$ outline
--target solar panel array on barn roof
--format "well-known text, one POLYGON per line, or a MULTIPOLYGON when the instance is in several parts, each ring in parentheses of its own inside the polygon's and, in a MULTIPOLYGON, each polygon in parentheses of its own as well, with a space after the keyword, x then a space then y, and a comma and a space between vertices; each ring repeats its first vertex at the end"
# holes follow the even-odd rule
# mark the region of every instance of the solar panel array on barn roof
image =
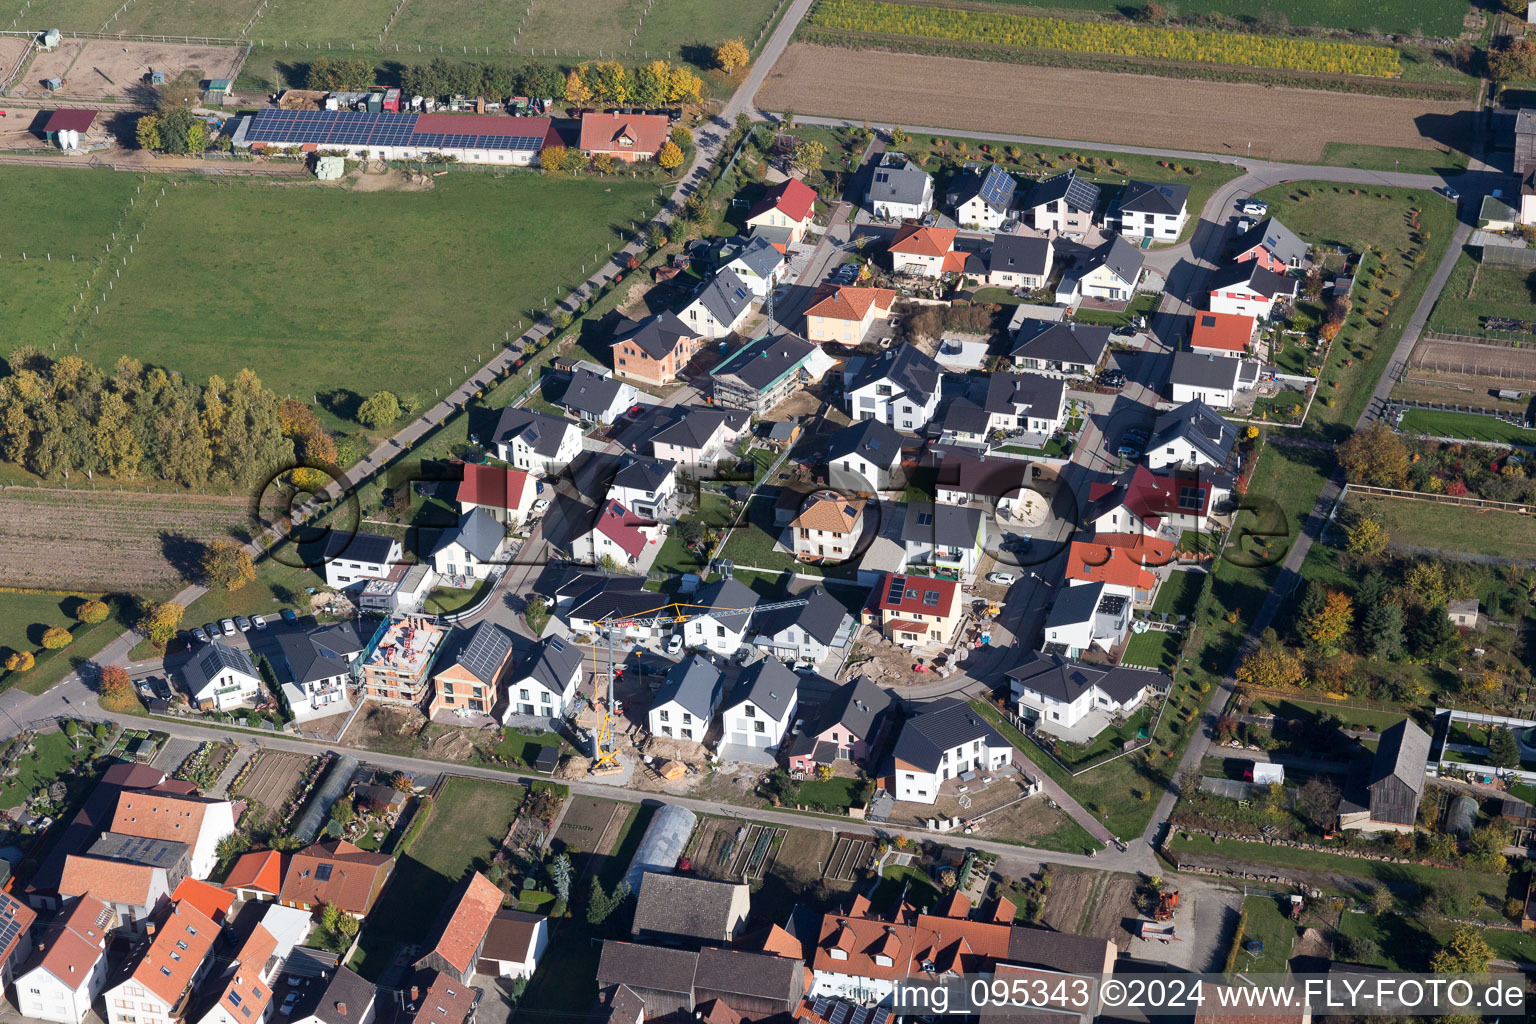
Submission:
POLYGON ((319 146, 358 147, 367 146, 448 149, 535 151, 541 149, 547 136, 548 120, 537 118, 495 118, 496 125, 483 125, 480 118, 463 117, 465 132, 441 130, 450 126, 443 118, 413 113, 281 110, 260 110, 253 116, 245 134, 246 141, 294 145, 313 144, 319 146), (484 127, 498 129, 493 133, 468 131, 484 127), (507 134, 508 129, 520 130, 524 134, 507 134))

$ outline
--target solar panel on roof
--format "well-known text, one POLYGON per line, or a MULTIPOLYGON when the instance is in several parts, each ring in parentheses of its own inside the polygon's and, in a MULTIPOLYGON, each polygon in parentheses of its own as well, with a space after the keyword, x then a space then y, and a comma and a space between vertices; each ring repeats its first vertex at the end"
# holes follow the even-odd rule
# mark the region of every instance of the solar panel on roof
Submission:
POLYGON ((1180 488, 1179 501, 1180 508, 1195 509, 1200 508, 1200 501, 1201 489, 1193 486, 1184 486, 1180 488))
POLYGON ((903 574, 893 577, 887 593, 887 603, 899 603, 902 599, 905 590, 906 578, 903 574))
POLYGON ((1011 195, 1013 182, 1006 172, 994 164, 987 174, 982 186, 981 195, 985 200, 997 205, 1005 204, 1011 195))

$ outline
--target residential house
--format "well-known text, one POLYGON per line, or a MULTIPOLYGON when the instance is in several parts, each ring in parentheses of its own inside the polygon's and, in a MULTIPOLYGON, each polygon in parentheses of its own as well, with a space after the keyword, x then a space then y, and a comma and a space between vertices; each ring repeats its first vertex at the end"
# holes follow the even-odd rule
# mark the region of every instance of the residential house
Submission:
POLYGON ((1304 242, 1276 218, 1270 217, 1261 221, 1239 236, 1233 244, 1232 262, 1237 263, 1252 261, 1273 272, 1283 274, 1288 270, 1301 268, 1309 248, 1304 242))
POLYGON ((557 476, 582 452, 582 432, 572 421, 521 408, 509 406, 501 412, 493 437, 497 457, 519 469, 545 477, 557 476))
POLYGON ((941 278, 946 274, 963 272, 966 264, 966 253, 954 250, 954 242, 958 233, 956 229, 944 229, 909 223, 899 229, 889 247, 894 273, 936 279, 941 278))
POLYGON ((503 892, 478 871, 474 871, 460 883, 455 892, 443 906, 427 940, 423 944, 427 950, 413 963, 416 970, 435 970, 466 985, 475 973, 490 926, 503 903, 503 892))
POLYGON ((332 905, 342 912, 361 920, 371 911, 394 866, 394 859, 386 854, 369 852, 341 839, 327 839, 290 854, 278 899, 281 904, 309 911, 318 910, 321 905, 332 905))
POLYGON ((127 934, 142 932, 151 916, 159 910, 185 875, 189 862, 190 849, 186 844, 106 833, 91 849, 91 854, 72 854, 67 857, 59 886, 60 896, 64 898, 89 895, 106 903, 112 911, 115 929, 127 934))
POLYGON ((673 381, 691 360, 701 341, 701 335, 672 312, 661 312, 638 322, 625 318, 618 323, 611 347, 612 360, 616 374, 654 385, 664 385, 673 381))
POLYGON ((896 800, 934 804, 943 782, 969 772, 990 772, 1006 767, 1013 762, 1014 749, 966 700, 947 697, 921 705, 917 713, 903 723, 892 753, 891 788, 896 800))
POLYGON ((405 616, 381 621, 369 643, 360 667, 360 677, 366 697, 387 702, 421 706, 431 695, 432 667, 443 651, 451 626, 441 625, 423 616, 405 616))
POLYGON ((483 993, 481 989, 461 982, 450 974, 435 970, 417 971, 410 992, 419 999, 415 1011, 405 1018, 406 1024, 475 1024, 478 1009, 483 993))
POLYGON ((1039 467, 1018 459, 989 457, 984 455, 958 454, 951 451, 930 452, 929 461, 937 469, 937 496, 940 502, 956 505, 977 504, 985 509, 997 511, 999 515, 1009 515, 1013 504, 1031 490, 1031 483, 1039 475, 1039 467))
POLYGON ((887 150, 874 171, 867 198, 871 213, 876 219, 895 220, 920 219, 932 209, 934 200, 934 186, 932 176, 915 165, 903 154, 887 150))
POLYGON ((833 434, 827 442, 828 481, 839 492, 872 494, 891 488, 901 466, 902 439, 895 429, 878 419, 871 418, 857 421, 833 434))
POLYGON ((1269 269, 1256 259, 1223 266, 1214 272, 1209 283, 1209 309, 1214 312, 1252 316, 1264 320, 1270 319, 1276 302, 1287 302, 1295 299, 1299 279, 1269 269))
POLYGON ((892 695, 861 675, 854 680, 840 686, 819 707, 793 739, 786 752, 790 770, 808 775, 822 764, 831 765, 840 760, 862 765, 866 763, 882 729, 886 726, 894 701, 892 695))
POLYGON ((632 385, 620 381, 609 375, 601 375, 585 368, 579 368, 572 375, 570 383, 561 399, 561 404, 586 423, 610 425, 635 403, 640 393, 632 385))
POLYGON ((498 701, 499 681, 513 655, 512 635, 505 629, 486 618, 468 629, 456 629, 442 657, 438 660, 433 678, 433 695, 428 706, 428 718, 444 711, 489 714, 498 701))
POLYGON ((838 600, 828 594, 824 587, 818 583, 796 596, 805 599, 807 604, 771 610, 754 615, 752 623, 755 645, 767 653, 784 660, 818 664, 834 653, 845 651, 857 628, 855 619, 838 600))
POLYGON ((343 530, 333 530, 328 533, 323 551, 324 575, 327 585, 336 589, 345 589, 362 581, 387 577, 394 565, 403 559, 403 548, 400 540, 369 533, 354 533, 343 530))
POLYGON ((769 189, 749 211, 745 222, 748 228, 771 228, 788 229, 788 244, 798 244, 814 222, 815 191, 799 179, 791 178, 769 189))
POLYGON ((711 371, 710 380, 715 404, 721 408, 743 410, 759 418, 766 417, 771 410, 792 395, 804 390, 807 384, 820 380, 835 362, 810 341, 787 334, 766 335, 744 346, 711 371))
POLYGON ((642 590, 644 579, 637 577, 610 577, 593 575, 598 582, 567 599, 562 598, 557 605, 556 614, 561 615, 572 633, 577 635, 604 634, 611 629, 617 639, 643 639, 659 637, 662 633, 661 627, 635 625, 631 620, 660 610, 667 602, 659 599, 659 595, 642 590))
POLYGON ((531 978, 548 947, 549 929, 547 917, 511 909, 502 909, 492 919, 480 951, 477 972, 490 977, 517 979, 531 978))
POLYGON ((909 575, 892 575, 885 578, 876 590, 879 597, 877 607, 881 625, 888 637, 904 647, 945 646, 953 639, 964 614, 958 581, 909 575))
POLYGON ((1094 534, 1137 533, 1162 536, 1175 540, 1186 530, 1208 530, 1214 509, 1222 504, 1230 494, 1234 482, 1228 474, 1210 471, 1157 473, 1139 464, 1116 481, 1090 484, 1089 503, 1083 515, 1083 526, 1092 528, 1094 534))
POLYGON ((901 537, 909 565, 928 565, 939 571, 966 577, 974 575, 984 552, 986 533, 985 518, 981 509, 963 506, 914 501, 907 504, 901 537))
POLYGON ((218 862, 217 848, 221 840, 235 831, 234 805, 230 801, 198 796, 187 784, 168 782, 149 790, 124 790, 119 794, 109 833, 184 844, 190 847, 189 873, 195 878, 208 878, 218 862))
POLYGON ((221 976, 212 983, 220 989, 216 1002, 199 1019, 198 1024, 260 1024, 270 1018, 275 1010, 271 978, 282 961, 274 955, 278 940, 260 923, 256 923, 234 954, 221 976))
POLYGON ((1191 351, 1196 354, 1240 358, 1248 354, 1256 327, 1256 321, 1252 315, 1199 311, 1195 313, 1190 343, 1191 351))
POLYGON ((1045 286, 1050 277, 1054 262, 1054 244, 1049 237, 1000 234, 994 236, 989 253, 985 283, 990 286, 1021 292, 1033 291, 1045 286))
POLYGON ((808 497, 791 525, 793 548, 796 558, 809 563, 831 558, 836 563, 850 558, 855 552, 864 527, 865 499, 847 497, 832 490, 816 491, 808 497))
POLYGON ((363 979, 349 968, 339 964, 313 1002, 302 999, 295 1008, 289 1024, 373 1024, 376 1016, 377 990, 373 984, 363 979))
POLYGON ((947 405, 940 427, 939 443, 946 447, 969 448, 985 451, 990 440, 991 431, 988 414, 981 404, 968 397, 972 393, 981 392, 978 396, 981 402, 985 402, 985 388, 990 381, 970 383, 967 396, 957 397, 947 405))
POLYGON ((1203 467, 1223 470, 1230 464, 1238 431, 1205 402, 1191 401, 1159 415, 1154 422, 1152 434, 1146 446, 1145 456, 1148 467, 1154 470, 1169 468, 1197 469, 1203 467))
POLYGON ((749 416, 747 411, 714 409, 701 406, 685 406, 675 410, 676 418, 650 437, 654 457, 673 462, 695 475, 705 468, 711 468, 729 454, 748 424, 749 416))
POLYGON ((14 970, 16 1007, 21 1016, 64 1024, 82 1024, 108 980, 106 942, 113 925, 112 911, 101 901, 89 895, 65 902, 58 913, 41 927, 31 945, 31 952, 14 970))
POLYGON ((707 657, 692 655, 672 667, 652 701, 647 717, 648 730, 654 735, 703 743, 722 696, 723 677, 707 657))
POLYGON ((510 556, 510 540, 507 527, 486 508, 479 507, 461 515, 457 529, 442 531, 430 555, 434 571, 441 575, 470 577, 485 580, 499 567, 506 565, 510 556))
POLYGON ((58 886, 68 855, 86 853, 103 832, 111 830, 119 795, 128 790, 147 790, 166 782, 165 773, 148 765, 119 761, 109 766, 89 793, 80 809, 54 838, 25 889, 26 901, 36 910, 54 910, 59 907, 58 886))
POLYGON ((350 711, 352 706, 346 689, 355 677, 354 668, 366 645, 350 621, 300 631, 279 633, 276 638, 279 646, 279 677, 287 676, 281 684, 284 699, 296 722, 302 723, 316 718, 350 711))
POLYGON ((8 988, 16 977, 17 969, 26 961, 32 950, 31 929, 38 916, 36 911, 8 893, 0 893, 0 986, 8 988))
POLYGON ((1122 534, 1099 534, 1088 540, 1075 540, 1071 542, 1065 576, 1069 589, 1091 583, 1104 583, 1106 594, 1123 597, 1137 605, 1151 604, 1160 581, 1155 569, 1172 564, 1175 556, 1175 545, 1173 541, 1137 533, 1122 534))
POLYGON ((1157 183, 1133 180, 1128 182, 1119 201, 1119 231, 1124 237, 1137 239, 1148 238, 1165 242, 1176 242, 1188 221, 1187 203, 1190 190, 1189 185, 1157 183))
POLYGON ((556 637, 549 637, 539 642, 517 671, 509 676, 507 687, 508 701, 502 724, 511 725, 515 717, 552 719, 569 715, 574 709, 577 692, 583 677, 584 661, 580 649, 556 637))
POLYGON ((181 687, 193 705, 200 709, 225 711, 255 702, 263 692, 262 679, 248 651, 233 647, 221 640, 213 640, 195 650, 192 658, 183 664, 178 673, 181 687))
POLYGON ((1172 401, 1181 404, 1197 401, 1217 409, 1231 410, 1239 391, 1251 390, 1257 380, 1258 363, 1250 361, 1181 351, 1175 353, 1169 376, 1172 401))
POLYGON ((656 519, 662 516, 664 507, 677 493, 675 473, 677 467, 675 462, 665 459, 626 457, 608 487, 608 497, 629 509, 637 516, 648 519, 656 519))
POLYGON ((705 649, 724 656, 733 656, 751 634, 751 611, 759 602, 759 596, 744 584, 733 578, 725 578, 703 586, 691 600, 694 617, 680 627, 685 645, 691 649, 705 649))
POLYGON ((940 382, 942 372, 937 363, 913 344, 892 345, 874 357, 867 357, 851 375, 845 370, 845 393, 850 417, 855 420, 875 419, 905 433, 917 433, 935 416, 941 395, 940 382))
POLYGON ((278 899, 284 879, 287 856, 276 849, 243 854, 234 863, 222 886, 242 901, 274 901, 278 899))
POLYGON ((393 566, 385 578, 368 581, 356 598, 357 607, 364 615, 388 617, 419 612, 429 593, 436 586, 437 576, 428 563, 400 563, 393 566))
MULTIPOLYGON (((177 884, 171 895, 172 901, 179 902, 185 900, 214 922, 222 925, 228 921, 235 901, 235 895, 221 886, 202 880, 187 877, 177 884)), ((301 938, 307 936, 310 922, 306 918, 304 934, 301 938)))
POLYGON ((617 501, 610 499, 604 505, 596 517, 589 532, 577 539, 574 549, 576 557, 593 565, 610 565, 619 569, 637 566, 648 545, 659 544, 665 528, 652 520, 634 513, 617 501))
POLYGON ((723 741, 740 746, 776 751, 788 733, 798 701, 799 678, 776 658, 761 658, 744 670, 732 695, 722 712, 723 741))
POLYGON ((1130 627, 1131 602, 1123 595, 1107 592, 1103 582, 1086 582, 1081 585, 1068 587, 1057 595, 1045 621, 1041 650, 1077 659, 1094 647, 1108 653, 1125 640, 1130 627))
POLYGON ((1079 287, 1082 298, 1112 303, 1129 302, 1134 296, 1145 261, 1145 255, 1140 249, 1120 236, 1115 236, 1107 245, 1093 254, 1079 278, 1079 287))
POLYGON ((1096 374, 1109 349, 1110 328, 1072 322, 1054 322, 1037 319, 1024 319, 1016 330, 1010 356, 1016 368, 1053 377, 1090 377, 1096 374))
POLYGON ((214 962, 210 954, 220 927, 188 903, 172 904, 159 927, 134 948, 103 995, 108 1024, 172 1024, 184 1020, 193 989, 214 962))
POLYGON ((1405 719, 1383 730, 1374 755, 1364 794, 1347 792, 1340 806, 1339 824, 1342 828, 1373 832, 1378 831, 1412 832, 1416 827, 1419 804, 1424 790, 1431 743, 1430 736, 1412 721, 1405 719))
POLYGON ((1036 231, 1083 237, 1091 229, 1100 194, 1098 186, 1078 176, 1074 169, 1038 182, 1024 202, 1023 214, 1036 231))
POLYGON ((1050 436, 1064 426, 1066 383, 1064 379, 1033 373, 1016 374, 993 373, 988 376, 984 410, 987 433, 997 431, 1007 435, 1024 433, 1050 436))
POLYGON ((819 297, 806 311, 806 339, 816 343, 834 342, 850 347, 859 345, 876 320, 888 320, 896 295, 894 290, 874 287, 828 286, 818 293, 819 297))
POLYGON ((644 159, 653 159, 668 140, 670 118, 664 114, 616 114, 589 112, 580 118, 579 149, 594 156, 604 154, 623 162, 637 162, 644 159))
POLYGON ((528 513, 537 496, 537 484, 526 471, 484 464, 464 463, 456 499, 460 513, 468 513, 483 507, 499 522, 506 524, 519 523, 528 513))
POLYGON ((646 1006, 644 1000, 626 984, 610 985, 599 992, 599 1004, 590 1017, 592 1024, 643 1024, 646 1013, 646 1006))
POLYGON ((964 229, 995 232, 1009 220, 1017 182, 1011 175, 996 163, 984 165, 972 163, 966 165, 951 181, 946 197, 947 204, 954 212, 955 221, 964 229))
POLYGON ((1036 718, 1036 724, 1043 730, 1061 732, 1076 728, 1090 712, 1100 711, 1110 715, 1126 715, 1154 696, 1167 691, 1171 681, 1164 673, 1114 666, 1084 664, 1056 653, 1029 653, 1022 663, 1007 671, 1012 699, 1021 715, 1036 718))
POLYGON ((783 251, 765 238, 754 236, 725 264, 724 269, 731 271, 748 286, 755 298, 760 302, 764 301, 775 288, 787 280, 790 270, 790 265, 783 251))
MULTIPOLYGON (((636 1012, 645 1019, 696 1012, 709 1024, 739 1024, 744 1019, 788 1018, 808 989, 805 965, 798 960, 763 952, 708 946, 698 950, 604 940, 597 971, 599 991, 628 991, 641 1007, 636 1012), (704 1016, 706 1008, 713 1016, 704 1016)), ((627 1013, 619 1019, 628 1024, 632 1018, 627 1013)))
POLYGON ((750 909, 750 893, 746 883, 719 881, 687 875, 648 872, 643 875, 635 906, 631 935, 636 941, 697 947, 702 944, 731 944, 742 934, 750 909))

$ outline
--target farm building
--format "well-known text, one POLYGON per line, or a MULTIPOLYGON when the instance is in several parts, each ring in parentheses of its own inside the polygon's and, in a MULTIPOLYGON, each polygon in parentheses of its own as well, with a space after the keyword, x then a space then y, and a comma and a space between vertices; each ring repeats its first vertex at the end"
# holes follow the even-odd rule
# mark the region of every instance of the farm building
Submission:
POLYGON ((561 144, 551 119, 480 115, 263 109, 241 119, 232 136, 235 147, 244 149, 289 148, 337 153, 360 159, 407 160, 451 156, 463 163, 534 165, 543 146, 561 144))
POLYGON ((88 134, 95 122, 98 112, 94 110, 80 109, 60 109, 53 112, 44 126, 44 136, 47 141, 56 145, 63 151, 80 148, 82 137, 88 134))
POLYGON ((1382 732, 1364 793, 1346 795, 1340 806, 1340 826, 1365 831, 1412 831, 1416 825, 1418 807, 1425 785, 1426 769, 1431 741, 1429 735, 1412 722, 1405 719, 1382 732))

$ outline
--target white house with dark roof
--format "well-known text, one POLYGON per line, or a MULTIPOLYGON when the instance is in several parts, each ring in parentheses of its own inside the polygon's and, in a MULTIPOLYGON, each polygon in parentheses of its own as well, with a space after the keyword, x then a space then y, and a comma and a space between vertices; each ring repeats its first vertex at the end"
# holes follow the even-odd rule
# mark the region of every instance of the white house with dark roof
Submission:
POLYGON ((738 331, 745 325, 755 296, 752 286, 731 269, 723 268, 703 286, 693 300, 679 312, 679 318, 702 337, 719 339, 738 331))
POLYGON ((826 456, 831 486, 836 490, 852 493, 869 493, 889 489, 901 463, 902 437, 894 428, 877 419, 865 419, 839 430, 829 438, 826 456))
POLYGON ((618 380, 610 375, 601 375, 585 368, 579 368, 572 375, 570 383, 561 399, 563 405, 584 422, 606 425, 610 425, 637 401, 639 393, 633 385, 618 380))
POLYGON ((1170 398, 1176 403, 1200 402, 1217 409, 1231 409, 1239 391, 1251 390, 1258 378, 1259 364, 1251 360, 1237 359, 1182 351, 1175 354, 1169 374, 1170 398))
POLYGON ((753 237, 722 268, 732 272, 746 284, 755 299, 762 302, 772 290, 787 279, 791 267, 782 250, 776 247, 763 237, 753 237))
POLYGON ((946 203, 953 211, 956 223, 967 230, 995 231, 1010 219, 1012 205, 1017 185, 1016 179, 998 164, 973 164, 968 165, 952 179, 946 194, 946 203))
MULTIPOLYGON (((949 446, 960 446, 978 449, 986 449, 991 429, 988 412, 976 401, 967 396, 960 396, 951 401, 946 408, 940 426, 940 443, 949 446)), ((985 392, 978 396, 984 403, 985 392)))
MULTIPOLYGON (((377 991, 373 983, 366 981, 346 966, 338 964, 330 978, 319 992, 300 1000, 295 1008, 290 1024, 373 1024, 376 1014, 377 991)), ((310 987, 319 987, 316 981, 310 987)))
POLYGON ((788 733, 798 701, 799 678, 776 658, 762 658, 746 668, 722 713, 724 743, 775 751, 788 733))
POLYGON ((1045 620, 1041 651, 1078 658, 1094 646, 1107 653, 1124 640, 1129 629, 1132 604, 1131 599, 1122 593, 1113 593, 1103 581, 1070 586, 1059 593, 1045 620))
POLYGON ((15 993, 18 1012, 25 1017, 65 1024, 82 1024, 108 980, 106 944, 114 922, 111 909, 99 899, 86 895, 64 902, 59 912, 41 927, 31 945, 31 952, 15 971, 15 993))
POLYGON ((262 691, 261 677, 247 649, 233 647, 220 640, 212 640, 196 650, 194 656, 179 669, 179 682, 193 704, 200 709, 224 711, 252 703, 262 691))
POLYGON ((761 601, 756 593, 740 581, 731 578, 719 580, 703 586, 688 602, 696 607, 689 612, 696 616, 681 626, 685 645, 691 649, 706 649, 724 656, 734 655, 751 634, 751 610, 761 601))
POLYGON ((1145 456, 1148 467, 1154 470, 1169 468, 1225 468, 1230 460, 1237 435, 1236 428, 1205 403, 1195 399, 1160 415, 1154 423, 1152 434, 1146 446, 1145 456))
POLYGON ((829 595, 824 587, 818 584, 795 596, 806 599, 806 604, 754 614, 752 623, 753 643, 764 652, 786 660, 819 663, 832 654, 846 649, 857 628, 857 623, 841 602, 829 595))
POLYGON ((1078 176, 1074 169, 1038 182, 1023 203, 1022 214, 1035 229, 1042 232, 1051 231, 1068 236, 1083 236, 1091 229, 1100 194, 1099 186, 1078 176))
POLYGON ((1016 368, 1053 377, 1093 377, 1109 350, 1110 328, 1073 322, 1053 322, 1039 319, 1027 318, 1021 321, 1015 333, 1010 355, 1016 368))
POLYGON ((652 735, 703 743, 722 697, 723 677, 707 657, 692 655, 672 667, 655 696, 647 713, 647 726, 652 735))
POLYGON ((908 160, 904 154, 887 151, 874 171, 867 197, 870 210, 875 218, 887 220, 920 219, 932 209, 934 201, 934 188, 932 176, 908 160))
POLYGON ((485 975, 487 966, 494 966, 494 976, 504 978, 531 978, 547 949, 549 941, 549 920, 547 916, 523 912, 511 908, 499 910, 488 928, 476 971, 485 975))
POLYGON ((1190 191, 1189 185, 1157 183, 1133 180, 1127 184, 1119 202, 1119 233, 1128 238, 1148 238, 1168 242, 1176 241, 1188 221, 1187 201, 1190 191))
POLYGON ((874 419, 905 433, 917 433, 935 416, 939 402, 941 370, 937 363, 914 345, 901 344, 889 347, 876 356, 866 358, 850 376, 845 368, 845 392, 850 417, 855 421, 874 419))
POLYGON ((547 476, 557 476, 582 452, 582 434, 580 428, 571 421, 526 409, 508 406, 501 414, 492 439, 499 459, 525 471, 547 476))
POLYGON ((506 526, 498 521, 488 509, 479 507, 461 516, 457 528, 443 532, 433 549, 430 556, 434 571, 441 575, 464 576, 482 579, 488 578, 494 568, 505 563, 508 557, 509 538, 506 526))
POLYGON ((1145 262, 1145 255, 1139 248, 1120 236, 1115 236, 1107 245, 1094 253, 1077 281, 1082 298, 1124 303, 1133 297, 1145 262))
POLYGON ((324 554, 324 574, 327 585, 337 589, 343 589, 369 580, 385 578, 403 557, 403 547, 400 540, 371 533, 350 533, 341 529, 328 533, 324 554))
MULTIPOLYGON (((1019 432, 1049 435, 1062 428, 1064 422, 1066 385, 1065 379, 1049 377, 1036 373, 1015 374, 995 373, 988 376, 984 410, 986 431, 1019 432)), ((946 418, 946 430, 950 422, 946 418)))
POLYGON ((1250 259, 1242 262, 1227 264, 1214 272, 1208 284, 1208 307, 1213 312, 1251 316, 1260 319, 1270 319, 1275 302, 1295 300, 1300 279, 1267 268, 1261 260, 1250 259))
POLYGON ((511 724, 517 717, 558 718, 571 714, 583 676, 584 661, 581 649, 555 637, 548 637, 538 643, 516 670, 507 676, 507 705, 503 715, 503 724, 511 724))
POLYGON ((893 750, 890 786, 896 800, 931 804, 935 802, 942 784, 965 773, 995 771, 1010 765, 1013 760, 1014 749, 967 701, 948 696, 920 706, 916 714, 903 724, 893 750))
POLYGON ((670 461, 693 472, 704 466, 710 466, 728 455, 750 422, 747 411, 714 409, 701 406, 684 406, 672 411, 675 417, 651 437, 652 451, 657 458, 670 461))
POLYGON ((1036 717, 1038 726, 1047 731, 1062 732, 1076 728, 1092 711, 1105 713, 1103 724, 1108 725, 1110 716, 1130 713, 1155 694, 1166 691, 1169 681, 1163 673, 1121 667, 1081 663, 1058 654, 1031 653, 1018 665, 1007 671, 1012 699, 1021 714, 1036 717))
POLYGON ((278 674, 288 676, 282 683, 283 693, 296 722, 300 723, 316 718, 350 711, 352 707, 346 689, 353 678, 353 667, 367 645, 351 622, 343 622, 298 632, 281 633, 276 636, 280 651, 278 674))
POLYGON ((820 380, 836 362, 817 345, 790 333, 763 336, 742 347, 710 372, 710 385, 716 405, 722 408, 744 410, 759 418, 766 417, 772 409, 812 383, 820 380))
POLYGON ((1054 265, 1054 244, 1050 237, 1000 234, 993 237, 988 256, 985 284, 1011 290, 1032 291, 1046 285, 1054 265))
POLYGON ((639 565, 648 545, 658 544, 665 531, 663 526, 651 519, 637 514, 619 502, 610 498, 598 511, 589 530, 574 541, 574 551, 577 558, 597 565, 609 560, 619 568, 639 565))
POLYGON ((657 518, 668 499, 677 493, 675 472, 677 463, 664 459, 627 457, 612 479, 607 495, 633 511, 636 515, 647 518, 657 518))
POLYGON ((974 574, 984 552, 986 525, 983 510, 972 507, 922 502, 908 502, 901 532, 908 565, 927 565, 968 576, 974 574))

